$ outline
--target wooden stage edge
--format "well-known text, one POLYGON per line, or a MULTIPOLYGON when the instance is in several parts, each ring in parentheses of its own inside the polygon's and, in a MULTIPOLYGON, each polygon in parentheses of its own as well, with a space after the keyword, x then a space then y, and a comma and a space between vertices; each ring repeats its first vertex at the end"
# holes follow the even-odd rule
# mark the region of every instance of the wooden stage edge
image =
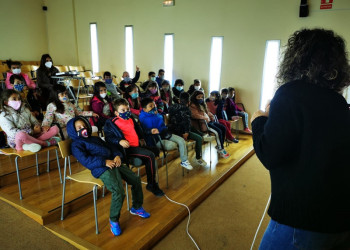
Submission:
MULTIPOLYGON (((216 178, 215 178, 202 190, 198 196, 193 198, 191 203, 187 205, 192 212, 201 202, 202 202, 213 192, 227 179, 245 163, 255 152, 252 146, 248 151, 231 167, 224 173, 216 178)), ((59 237, 68 242, 74 246, 80 249, 100 249, 100 248, 62 228, 52 223, 52 224, 45 225, 46 228, 59 237)), ((164 229, 154 235, 148 242, 144 242, 141 249, 149 249, 151 248, 164 237, 184 219, 188 216, 187 209, 183 209, 170 223, 168 223, 164 229)))

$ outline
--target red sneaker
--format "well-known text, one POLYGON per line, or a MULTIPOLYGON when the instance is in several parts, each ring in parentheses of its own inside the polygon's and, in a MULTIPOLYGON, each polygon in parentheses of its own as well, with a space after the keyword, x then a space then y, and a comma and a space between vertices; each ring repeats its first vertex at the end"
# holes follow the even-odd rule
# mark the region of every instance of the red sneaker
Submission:
POLYGON ((248 127, 244 129, 244 132, 251 134, 252 134, 252 132, 248 127))

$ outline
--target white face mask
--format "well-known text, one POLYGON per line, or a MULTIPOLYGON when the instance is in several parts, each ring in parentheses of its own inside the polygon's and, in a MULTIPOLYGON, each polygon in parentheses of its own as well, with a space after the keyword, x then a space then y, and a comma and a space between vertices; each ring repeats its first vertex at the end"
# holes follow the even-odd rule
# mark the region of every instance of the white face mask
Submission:
POLYGON ((21 69, 19 68, 14 69, 12 70, 13 74, 20 74, 21 73, 21 69))
POLYGON ((49 61, 45 63, 45 65, 47 68, 51 68, 52 67, 52 63, 53 62, 49 61))
POLYGON ((200 86, 194 86, 195 91, 196 90, 200 90, 200 86))
POLYGON ((99 95, 104 99, 107 95, 107 93, 104 93, 102 94, 99 95))

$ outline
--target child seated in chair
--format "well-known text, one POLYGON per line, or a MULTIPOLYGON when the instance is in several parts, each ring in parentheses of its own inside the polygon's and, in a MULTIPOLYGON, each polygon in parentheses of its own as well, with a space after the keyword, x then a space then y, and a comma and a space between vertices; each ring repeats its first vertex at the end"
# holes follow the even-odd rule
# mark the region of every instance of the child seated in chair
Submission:
POLYGON ((154 195, 158 196, 162 196, 164 195, 163 191, 159 188, 158 184, 155 179, 156 170, 155 161, 155 154, 150 150, 144 148, 145 144, 142 133, 141 129, 132 117, 131 114, 129 104, 127 100, 123 98, 114 101, 113 106, 114 104, 115 113, 116 117, 112 119, 107 120, 104 127, 104 133, 107 143, 116 145, 124 148, 127 158, 133 157, 136 158, 140 158, 145 165, 147 177, 147 184, 146 189, 153 193, 154 195))
POLYGON ((179 147, 181 162, 181 166, 191 171, 193 168, 188 160, 187 153, 187 148, 185 140, 181 137, 174 134, 170 134, 164 122, 163 116, 158 113, 157 108, 154 102, 151 98, 145 98, 141 101, 141 105, 143 109, 140 114, 139 118, 145 134, 147 145, 151 146, 155 146, 153 135, 160 135, 162 142, 159 141, 157 136, 155 138, 157 142, 156 146, 161 149, 161 145, 164 145, 165 150, 169 150, 179 147))
POLYGON ((140 177, 134 174, 122 161, 122 154, 115 145, 106 143, 99 137, 91 136, 91 127, 88 121, 83 117, 79 116, 70 120, 67 125, 67 131, 70 138, 72 138, 72 143, 71 148, 73 156, 85 167, 89 169, 94 177, 101 179, 108 190, 112 193, 109 219, 110 221, 111 232, 116 236, 120 235, 122 232, 119 223, 120 212, 122 207, 125 196, 122 180, 125 180, 128 184, 132 185, 133 204, 130 213, 145 218, 150 217, 150 214, 145 211, 142 206, 143 202, 143 195, 140 177))

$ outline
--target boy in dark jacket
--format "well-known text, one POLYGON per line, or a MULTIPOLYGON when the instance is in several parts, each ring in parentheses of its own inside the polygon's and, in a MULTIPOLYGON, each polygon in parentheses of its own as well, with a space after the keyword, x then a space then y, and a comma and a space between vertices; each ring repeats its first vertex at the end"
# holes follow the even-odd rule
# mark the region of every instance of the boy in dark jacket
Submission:
POLYGON ((91 170, 92 175, 96 178, 100 178, 104 184, 112 193, 112 197, 110 211, 110 220, 111 232, 116 236, 121 235, 121 229, 119 223, 120 212, 125 196, 122 179, 132 186, 133 205, 130 211, 131 214, 137 215, 143 218, 147 218, 151 215, 145 211, 142 206, 143 202, 143 196, 140 176, 136 176, 125 164, 122 164, 122 155, 116 146, 112 145, 109 145, 100 138, 95 136, 91 136, 91 127, 88 121, 83 117, 79 116, 70 120, 67 125, 67 131, 69 136, 72 140, 71 150, 74 157, 85 167, 91 170))
POLYGON ((191 112, 188 106, 190 102, 190 95, 186 92, 180 94, 180 104, 174 103, 169 109, 169 123, 168 127, 170 132, 182 137, 187 141, 189 139, 195 140, 196 144, 195 150, 196 155, 195 164, 202 166, 206 166, 207 164, 202 158, 202 148, 203 138, 199 135, 191 131, 191 112))
MULTIPOLYGON (((144 130, 148 146, 149 145, 154 145, 154 142, 152 136, 159 134, 162 140, 162 142, 166 150, 170 150, 176 148, 177 145, 179 147, 181 162, 181 166, 191 171, 193 168, 188 160, 187 153, 187 148, 185 140, 181 137, 174 134, 168 133, 168 129, 165 124, 162 115, 158 114, 156 106, 154 102, 151 98, 144 98, 141 102, 142 110, 139 117, 142 126, 144 130)), ((159 140, 156 145, 159 149, 161 146, 159 140)))
POLYGON ((155 162, 155 156, 153 152, 147 149, 141 147, 146 145, 145 144, 141 130, 138 124, 134 120, 131 116, 128 100, 122 98, 114 101, 114 107, 116 118, 111 119, 106 121, 104 128, 105 136, 107 143, 122 147, 124 148, 127 157, 131 157, 140 158, 143 162, 145 164, 147 177, 147 183, 146 189, 150 191, 157 196, 162 196, 164 195, 163 191, 159 188, 158 184, 155 180, 156 169, 155 162))

